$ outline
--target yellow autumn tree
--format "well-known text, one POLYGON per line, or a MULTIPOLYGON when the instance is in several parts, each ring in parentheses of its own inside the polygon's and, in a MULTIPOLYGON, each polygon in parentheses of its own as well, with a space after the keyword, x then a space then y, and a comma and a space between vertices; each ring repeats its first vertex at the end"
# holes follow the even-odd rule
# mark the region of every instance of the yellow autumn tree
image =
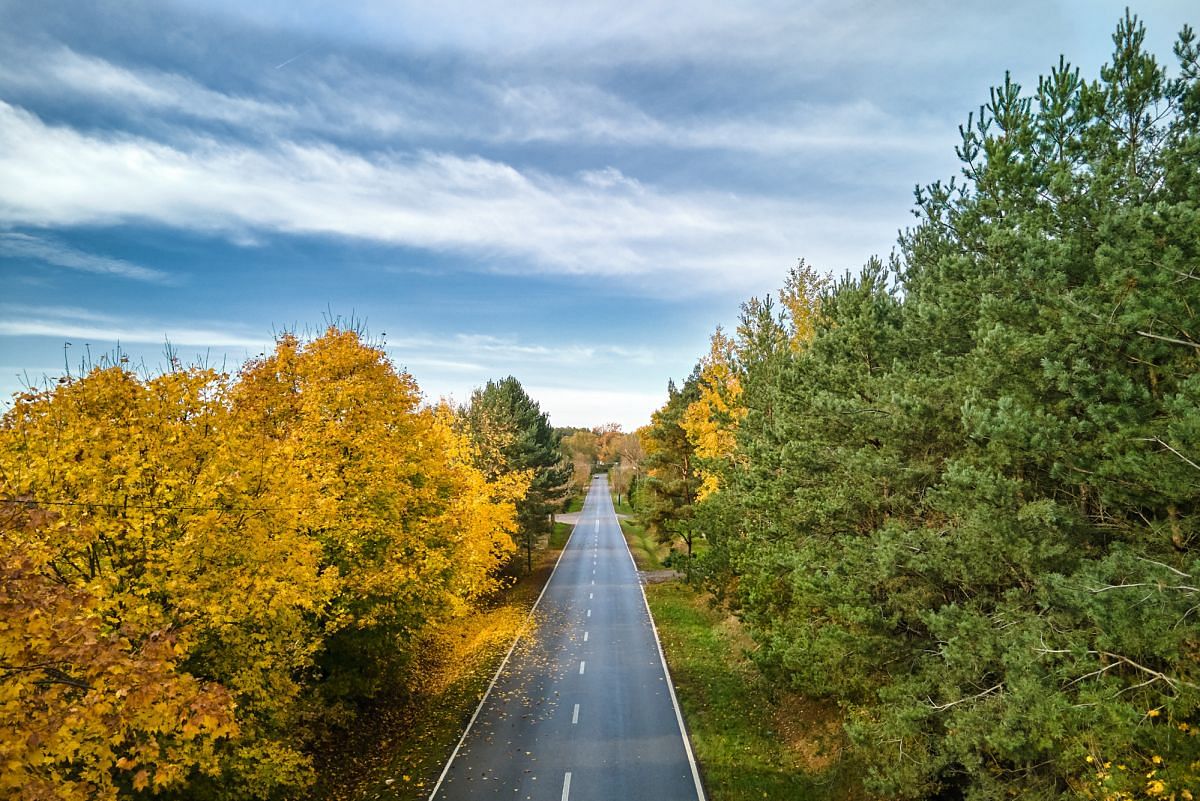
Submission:
POLYGON ((319 547, 323 567, 336 575, 335 588, 323 620, 326 638, 319 662, 326 679, 321 690, 327 701, 368 697, 410 663, 412 645, 424 627, 460 612, 466 603, 491 589, 495 568, 512 548, 513 498, 521 479, 487 481, 470 465, 470 444, 454 431, 448 410, 422 408, 419 389, 410 374, 398 372, 381 349, 365 344, 355 332, 332 328, 307 344, 289 335, 280 338, 273 354, 247 364, 232 394, 235 415, 251 430, 261 433, 260 451, 274 454, 288 474, 300 532, 319 547))
POLYGON ((793 350, 799 350, 812 340, 815 335, 817 325, 821 317, 821 297, 831 284, 828 276, 820 275, 809 265, 802 258, 796 266, 791 268, 779 293, 780 303, 783 308, 789 332, 790 344, 793 350))
MULTIPOLYGON (((16 565, 29 592, 47 593, 91 638, 61 669, 69 676, 87 672, 87 664, 119 660, 104 682, 85 681, 89 689, 78 688, 98 711, 142 700, 150 710, 132 707, 128 715, 147 726, 122 739, 115 735, 97 736, 57 756, 61 776, 86 776, 100 798, 109 786, 148 784, 159 790, 185 781, 198 769, 228 776, 230 743, 254 742, 262 756, 254 771, 271 773, 281 761, 292 778, 304 767, 301 753, 284 742, 272 748, 270 720, 298 694, 294 674, 308 663, 314 637, 304 619, 324 603, 315 550, 288 536, 287 523, 259 507, 263 497, 242 449, 230 442, 230 409, 221 400, 225 380, 208 370, 174 371, 146 381, 119 367, 107 367, 48 391, 22 395, 0 425, 0 498, 37 511, 23 526, 5 520, 4 537, 29 559, 16 565), (153 686, 178 687, 183 695, 208 685, 225 703, 223 715, 207 714, 199 731, 180 710, 154 697, 153 686), (199 761, 172 744, 194 739, 208 731, 213 758, 199 761), (152 669, 141 672, 121 666, 119 661, 153 658, 152 669)), ((36 685, 28 706, 74 726, 85 716, 78 698, 52 685, 36 685)), ((39 775, 56 752, 28 751, 15 772, 39 775)), ((8 719, 0 732, 28 733, 29 720, 8 719)), ((1 633, 7 652, 18 633, 9 625, 1 633)), ((64 781, 51 797, 70 798, 71 783, 64 781)), ((0 683, 12 693, 16 676, 11 667, 0 683)), ((48 641, 45 661, 54 660, 55 642, 48 641)))
POLYGON ((60 525, 60 518, 17 502, 0 507, 0 797, 29 801, 115 799, 123 789, 170 788, 192 771, 216 772, 215 741, 237 733, 230 696, 222 687, 199 680, 180 670, 179 637, 169 628, 144 629, 133 622, 116 623, 101 612, 102 602, 82 585, 55 580, 46 551, 19 535, 35 527, 60 525))
POLYGON ((697 495, 701 501, 719 488, 722 469, 733 457, 736 446, 736 433, 739 422, 747 414, 742 399, 742 385, 737 366, 734 342, 718 327, 710 341, 710 351, 701 360, 696 381, 699 397, 686 407, 681 424, 698 457, 701 482, 697 495))
MULTIPOLYGON (((702 479, 697 498, 701 500, 720 489, 720 476, 735 457, 738 424, 746 415, 740 360, 760 344, 740 328, 737 340, 729 338, 719 326, 711 338, 709 352, 699 361, 697 377, 698 399, 688 405, 681 423, 698 457, 698 469, 702 479)), ((821 317, 821 298, 829 283, 828 277, 820 275, 801 259, 789 272, 779 293, 782 316, 776 324, 782 326, 781 335, 786 334, 790 348, 795 352, 803 348, 814 338, 821 317)))
POLYGON ((421 633, 458 614, 496 587, 497 567, 514 548, 515 498, 523 496, 528 478, 521 474, 486 477, 473 466, 475 445, 454 429, 450 409, 424 407, 415 381, 352 332, 332 329, 308 343, 282 336, 272 354, 247 364, 236 380, 207 370, 177 370, 146 379, 115 365, 18 398, 0 426, 0 795, 32 799, 110 799, 145 787, 216 799, 267 798, 300 792, 314 780, 307 748, 315 726, 338 720, 339 701, 369 696, 386 678, 402 681, 421 633))
POLYGON ((447 471, 445 491, 451 501, 440 521, 446 537, 454 548, 452 560, 456 568, 454 579, 448 587, 450 594, 450 611, 454 616, 471 611, 471 604, 499 589, 498 570, 517 549, 513 536, 517 530, 516 502, 526 494, 531 477, 529 471, 512 471, 500 474, 489 481, 483 472, 476 467, 475 447, 468 436, 457 429, 455 409, 443 403, 434 410, 432 416, 434 447, 440 447, 447 471))

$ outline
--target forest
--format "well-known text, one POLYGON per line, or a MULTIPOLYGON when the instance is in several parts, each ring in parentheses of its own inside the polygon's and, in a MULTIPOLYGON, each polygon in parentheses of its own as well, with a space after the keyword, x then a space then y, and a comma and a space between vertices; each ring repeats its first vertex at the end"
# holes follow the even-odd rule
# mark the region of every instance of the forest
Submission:
POLYGON ((1143 24, 1128 13, 1115 30, 1111 60, 1093 80, 1062 58, 1030 91, 1007 76, 961 129, 961 175, 917 188, 914 225, 902 233, 894 252, 834 281, 801 261, 776 295, 748 300, 734 332, 715 331, 708 351, 641 433, 649 475, 634 497, 643 518, 662 536, 687 546, 692 577, 737 614, 754 639, 753 660, 777 687, 835 702, 871 793, 895 799, 1190 799, 1200 791, 1200 341, 1200 49, 1189 27, 1176 40, 1177 69, 1167 69, 1146 52, 1143 24))

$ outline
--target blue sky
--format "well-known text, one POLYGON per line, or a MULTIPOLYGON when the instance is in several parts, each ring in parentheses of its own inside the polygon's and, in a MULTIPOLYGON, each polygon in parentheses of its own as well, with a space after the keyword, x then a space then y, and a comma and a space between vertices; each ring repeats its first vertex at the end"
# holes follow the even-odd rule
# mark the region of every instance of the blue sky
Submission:
MULTIPOLYGON (((733 323, 741 300, 775 289, 797 257, 839 275, 890 249, 899 229, 909 224, 913 185, 954 175, 957 127, 1007 70, 1029 87, 1063 53, 1091 79, 1106 59, 1123 2, 681 2, 309 2, 0 0, 0 394, 7 398, 27 378, 55 377, 84 357, 121 349, 153 370, 169 338, 185 362, 201 359, 231 369, 270 346, 274 330, 320 328, 329 314, 361 318, 430 397, 464 398, 488 378, 516 375, 558 425, 641 424, 664 398, 666 380, 687 374, 716 325, 733 323)), ((1170 44, 1184 22, 1200 23, 1190 2, 1138 3, 1152 52, 1171 65, 1170 44)))

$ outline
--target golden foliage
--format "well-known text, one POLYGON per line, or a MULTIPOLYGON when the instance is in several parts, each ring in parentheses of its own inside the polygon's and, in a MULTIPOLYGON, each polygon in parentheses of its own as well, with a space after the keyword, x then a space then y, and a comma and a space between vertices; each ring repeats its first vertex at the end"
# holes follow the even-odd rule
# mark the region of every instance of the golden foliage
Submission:
POLYGON ((225 689, 177 671, 180 643, 171 630, 145 628, 132 621, 115 626, 100 613, 101 603, 85 589, 56 582, 42 571, 44 555, 8 535, 29 525, 25 509, 11 505, 3 510, 5 535, 0 540, 0 718, 5 724, 0 740, 0 796, 17 799, 113 799, 121 786, 165 788, 179 783, 190 770, 215 770, 214 740, 237 733, 231 696, 225 689))
POLYGON ((821 317, 821 296, 828 289, 830 282, 829 277, 820 275, 810 266, 803 259, 796 266, 790 269, 783 286, 779 292, 779 297, 789 325, 790 343, 793 350, 799 350, 812 340, 821 317))
POLYGON ((687 406, 681 424, 700 461, 701 484, 697 494, 700 500, 719 489, 719 471, 714 464, 732 458, 736 445, 736 433, 739 422, 747 413, 742 401, 742 384, 737 370, 734 344, 719 327, 711 338, 709 353, 701 360, 698 384, 700 397, 687 406))
POLYGON ((265 797, 312 781, 304 739, 319 655, 339 630, 374 631, 400 648, 423 630, 455 616, 496 586, 495 569, 514 547, 515 499, 525 493, 526 475, 501 475, 490 481, 471 465, 474 445, 454 429, 449 409, 423 407, 416 382, 351 332, 332 329, 309 343, 281 336, 273 354, 247 364, 236 381, 207 370, 174 371, 144 380, 117 365, 17 398, 0 427, 0 792, 30 798, 115 798, 121 788, 169 788, 207 771, 248 797, 265 797))

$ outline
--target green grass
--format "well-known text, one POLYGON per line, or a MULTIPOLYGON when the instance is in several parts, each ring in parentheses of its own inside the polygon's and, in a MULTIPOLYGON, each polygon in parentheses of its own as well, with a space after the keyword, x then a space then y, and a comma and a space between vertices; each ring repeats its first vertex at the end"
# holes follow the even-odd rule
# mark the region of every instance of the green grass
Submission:
POLYGON ((852 766, 840 756, 839 723, 835 709, 791 699, 781 710, 770 687, 744 655, 745 640, 736 622, 711 607, 706 599, 679 582, 667 582, 646 586, 646 592, 663 645, 692 742, 711 801, 760 801, 765 798, 801 801, 847 801, 864 797, 852 766))
POLYGON ((663 568, 662 561, 669 552, 669 547, 660 543, 641 526, 629 520, 620 520, 620 526, 639 570, 659 570, 663 568))
POLYGON ((582 511, 584 500, 584 495, 580 494, 576 494, 569 499, 564 510, 565 513, 570 513, 582 511))
POLYGON ((635 511, 629 503, 628 495, 621 495, 621 500, 618 504, 615 494, 612 497, 615 509, 618 514, 634 515, 635 511))
POLYGON ((555 522, 553 531, 551 532, 549 540, 549 548, 556 550, 560 550, 564 548, 571 533, 573 526, 569 524, 560 522, 555 522))

